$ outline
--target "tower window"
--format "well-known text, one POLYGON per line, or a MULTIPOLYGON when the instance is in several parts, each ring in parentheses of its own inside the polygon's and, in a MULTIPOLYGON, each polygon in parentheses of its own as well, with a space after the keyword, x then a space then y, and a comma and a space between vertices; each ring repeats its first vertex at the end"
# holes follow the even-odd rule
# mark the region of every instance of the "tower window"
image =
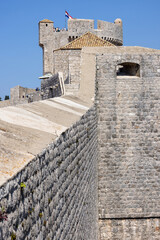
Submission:
POLYGON ((124 76, 136 77, 140 77, 140 65, 136 63, 124 62, 125 63, 118 64, 116 67, 116 71, 117 77, 124 76))
POLYGON ((46 24, 46 28, 48 25, 49 24, 46 24))

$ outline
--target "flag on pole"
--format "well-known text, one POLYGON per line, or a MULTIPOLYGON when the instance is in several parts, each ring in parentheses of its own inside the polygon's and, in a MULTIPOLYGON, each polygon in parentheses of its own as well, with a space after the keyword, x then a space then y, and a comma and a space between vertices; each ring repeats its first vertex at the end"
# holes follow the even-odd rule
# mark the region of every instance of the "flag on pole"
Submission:
POLYGON ((73 19, 66 10, 65 12, 65 16, 70 19, 73 19))

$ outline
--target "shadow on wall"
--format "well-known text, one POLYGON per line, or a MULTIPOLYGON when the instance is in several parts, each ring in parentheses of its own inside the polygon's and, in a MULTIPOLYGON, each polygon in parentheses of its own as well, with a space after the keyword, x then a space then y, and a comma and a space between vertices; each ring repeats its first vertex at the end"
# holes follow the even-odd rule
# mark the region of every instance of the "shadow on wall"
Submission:
POLYGON ((116 66, 116 69, 117 77, 120 76, 133 76, 140 77, 140 65, 136 63, 126 62, 122 63, 121 63, 116 66))

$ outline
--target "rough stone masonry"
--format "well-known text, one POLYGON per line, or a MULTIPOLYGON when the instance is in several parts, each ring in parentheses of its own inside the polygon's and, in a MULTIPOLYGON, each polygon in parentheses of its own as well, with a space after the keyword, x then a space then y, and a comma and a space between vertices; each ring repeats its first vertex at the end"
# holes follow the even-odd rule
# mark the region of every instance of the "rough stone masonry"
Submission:
POLYGON ((44 239, 49 240, 77 240, 88 239, 90 240, 97 239, 98 232, 97 225, 97 168, 97 121, 95 112, 95 108, 91 108, 86 114, 82 116, 80 120, 60 135, 58 139, 49 145, 49 147, 39 154, 26 166, 14 176, 0 187, 0 200, 1 212, 5 209, 8 217, 8 221, 0 221, 0 240, 12 239, 25 240, 23 239, 34 240, 40 240, 44 239))
POLYGON ((159 94, 160 90, 160 51, 135 47, 120 47, 115 50, 110 48, 107 53, 97 55, 97 75, 96 86, 97 92, 96 96, 97 104, 98 128, 99 158, 98 173, 99 227, 99 240, 114 239, 141 239, 145 240, 154 239, 160 239, 160 149, 160 98, 159 94), (133 74, 134 71, 129 70, 133 66, 138 66, 139 70, 139 77, 133 74), (117 71, 119 65, 121 69, 121 73, 117 71))

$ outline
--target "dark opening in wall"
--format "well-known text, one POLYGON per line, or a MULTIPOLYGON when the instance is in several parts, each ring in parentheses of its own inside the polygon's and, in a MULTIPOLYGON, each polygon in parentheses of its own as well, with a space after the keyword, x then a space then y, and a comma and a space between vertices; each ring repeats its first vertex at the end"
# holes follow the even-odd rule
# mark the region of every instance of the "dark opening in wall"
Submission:
POLYGON ((49 98, 53 98, 53 88, 49 88, 49 98))
POLYGON ((122 63, 121 63, 116 66, 116 71, 117 77, 120 76, 125 76, 140 77, 140 65, 136 63, 126 62, 122 63))
POLYGON ((46 24, 46 28, 48 25, 49 24, 46 24))
POLYGON ((69 42, 73 41, 72 40, 70 35, 69 38, 69 42))

